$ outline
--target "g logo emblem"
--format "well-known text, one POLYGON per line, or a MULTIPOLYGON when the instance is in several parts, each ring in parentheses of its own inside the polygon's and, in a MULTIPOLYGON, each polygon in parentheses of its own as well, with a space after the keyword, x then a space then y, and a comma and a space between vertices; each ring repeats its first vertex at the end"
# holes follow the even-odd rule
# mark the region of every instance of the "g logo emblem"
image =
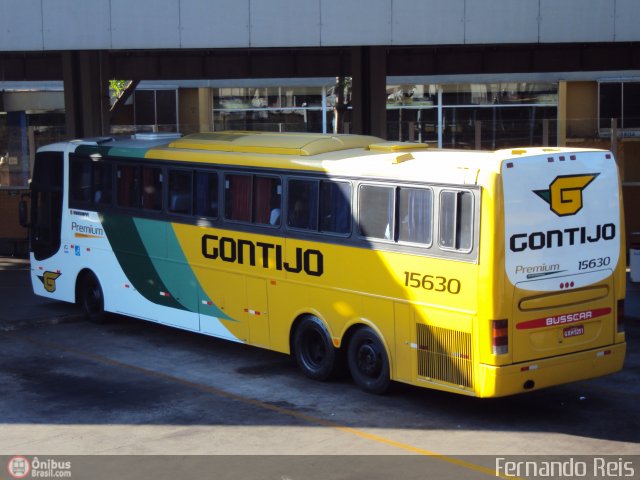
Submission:
POLYGON ((44 287, 47 292, 52 293, 56 291, 56 280, 61 274, 57 272, 47 271, 42 276, 38 276, 38 279, 43 283, 44 287))
POLYGON ((558 176, 551 183, 548 190, 535 190, 534 192, 541 198, 550 205, 550 209, 558 216, 563 216, 574 215, 581 210, 583 205, 582 196, 583 190, 600 174, 594 173, 592 174, 558 176))

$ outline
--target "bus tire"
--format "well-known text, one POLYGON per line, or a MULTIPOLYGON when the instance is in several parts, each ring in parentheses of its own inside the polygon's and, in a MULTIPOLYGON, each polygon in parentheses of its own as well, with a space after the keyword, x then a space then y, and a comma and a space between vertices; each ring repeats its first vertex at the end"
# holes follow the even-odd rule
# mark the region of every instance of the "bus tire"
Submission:
POLYGON ((387 390, 391 383, 390 376, 390 369, 388 357, 384 345, 376 333, 369 327, 364 327, 358 328, 352 336, 349 343, 347 354, 349 370, 356 385, 368 393, 381 394, 387 390))
POLYGON ((87 271, 81 276, 80 280, 79 291, 80 295, 79 302, 86 319, 95 323, 103 323, 106 317, 104 309, 104 296, 100 283, 93 272, 87 271))
POLYGON ((305 316, 298 325, 295 331, 293 340, 294 354, 299 367, 306 376, 315 380, 324 381, 332 377, 336 364, 336 350, 333 345, 329 333, 321 320, 314 316, 305 316))

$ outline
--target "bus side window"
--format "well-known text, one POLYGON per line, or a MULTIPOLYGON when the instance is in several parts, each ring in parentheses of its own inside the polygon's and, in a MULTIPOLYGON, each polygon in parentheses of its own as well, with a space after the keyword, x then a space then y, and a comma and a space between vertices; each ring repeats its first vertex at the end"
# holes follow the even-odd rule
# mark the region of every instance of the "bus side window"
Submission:
POLYGON ((197 171, 195 174, 195 214, 201 217, 218 218, 218 176, 216 172, 211 172, 197 171))
POLYGON ((393 214, 394 208, 394 187, 367 185, 360 186, 359 205, 359 233, 366 237, 393 240, 394 236, 393 214))
POLYGON ((230 174, 225 176, 225 219, 236 221, 251 222, 251 211, 252 177, 249 175, 230 174))
POLYGON ((130 207, 139 208, 139 177, 138 173, 139 168, 129 165, 118 165, 116 174, 117 180, 117 205, 123 207, 130 207))
POLYGON ((111 186, 112 182, 111 175, 111 165, 100 161, 95 161, 88 158, 82 158, 72 157, 70 160, 70 176, 69 199, 76 202, 91 203, 105 205, 111 203, 111 186))
POLYGON ((158 168, 146 167, 142 167, 142 193, 141 204, 142 208, 150 210, 160 210, 162 207, 162 170, 158 168))
POLYGON ((168 187, 169 196, 168 197, 168 208, 169 212, 174 213, 189 215, 192 213, 192 172, 183 170, 169 170, 168 177, 169 182, 168 187))
POLYGON ((287 218, 287 226, 293 228, 306 229, 316 231, 318 223, 317 216, 318 181, 314 180, 289 180, 288 185, 287 218))
POLYGON ((350 184, 345 182, 340 182, 320 181, 320 204, 319 208, 320 226, 319 231, 326 232, 344 234, 349 233, 351 229, 351 210, 350 206, 351 188, 350 184))
POLYGON ((75 158, 71 160, 70 173, 70 196, 71 200, 81 202, 87 202, 91 201, 91 161, 85 158, 75 158))
POLYGON ((400 187, 398 201, 398 241, 416 243, 420 243, 428 245, 432 244, 432 227, 433 193, 430 189, 416 188, 400 187))
POLYGON ((448 249, 463 250, 470 250, 472 245, 473 201, 473 197, 471 193, 466 191, 442 191, 440 195, 440 201, 439 242, 440 246, 448 249))
POLYGON ((92 191, 92 201, 97 204, 106 205, 111 204, 112 178, 112 169, 111 164, 107 164, 100 162, 92 162, 92 169, 93 167, 92 175, 93 179, 92 182, 93 186, 92 191))
POLYGON ((225 219, 265 225, 279 225, 280 221, 279 212, 281 208, 281 186, 279 178, 255 175, 230 174, 225 176, 225 219))
POLYGON ((253 181, 253 223, 278 226, 280 223, 281 199, 281 187, 279 178, 270 177, 254 176, 253 181))

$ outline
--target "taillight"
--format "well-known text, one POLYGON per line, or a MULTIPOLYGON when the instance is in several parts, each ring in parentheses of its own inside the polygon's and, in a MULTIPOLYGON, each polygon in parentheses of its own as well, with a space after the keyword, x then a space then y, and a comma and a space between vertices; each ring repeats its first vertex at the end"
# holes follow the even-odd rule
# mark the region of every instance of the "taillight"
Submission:
POLYGON ((624 325, 624 299, 622 300, 618 300, 617 305, 617 332, 622 334, 625 330, 624 325))
POLYGON ((508 320, 503 319, 501 320, 492 320, 491 324, 492 326, 492 353, 495 355, 508 354, 508 320))

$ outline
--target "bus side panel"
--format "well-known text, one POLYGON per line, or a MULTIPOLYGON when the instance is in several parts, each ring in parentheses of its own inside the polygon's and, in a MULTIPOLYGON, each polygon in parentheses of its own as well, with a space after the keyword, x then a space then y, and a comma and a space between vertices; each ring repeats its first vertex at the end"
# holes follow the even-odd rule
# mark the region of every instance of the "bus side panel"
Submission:
POLYGON ((247 343, 249 337, 248 326, 244 309, 246 302, 246 288, 244 275, 236 274, 216 268, 198 266, 194 266, 194 272, 202 288, 199 308, 201 332, 219 337, 247 343))
POLYGON ((197 285, 198 309, 200 320, 200 332, 236 341, 247 342, 249 338, 247 291, 245 273, 239 268, 234 268, 234 264, 220 261, 219 256, 218 245, 213 240, 219 238, 224 232, 207 228, 175 223, 171 225, 185 262, 189 265, 197 285), (211 258, 215 252, 216 258, 211 258), (212 239, 210 243, 205 240, 212 239))
POLYGON ((396 353, 394 365, 394 376, 396 380, 408 383, 413 383, 416 377, 415 369, 416 361, 416 354, 413 345, 415 345, 415 320, 414 311, 408 303, 394 303, 395 331, 395 347, 396 353))
POLYGON ((480 175, 479 182, 483 185, 482 192, 480 239, 480 255, 478 273, 478 314, 475 339, 475 348, 478 353, 476 359, 479 364, 485 364, 498 365, 511 363, 512 348, 507 354, 497 355, 492 354, 492 321, 504 319, 510 320, 514 287, 510 282, 505 281, 504 262, 504 211, 502 185, 501 177, 493 172, 485 172, 480 175))
POLYGON ((270 320, 267 290, 267 280, 253 277, 246 277, 246 283, 247 311, 245 312, 248 316, 249 336, 249 342, 254 345, 266 348, 270 347, 270 330, 269 326, 270 320))
POLYGON ((419 385, 426 381, 434 385, 439 385, 474 392, 474 349, 472 344, 474 316, 460 312, 430 307, 416 307, 415 344, 417 368, 416 378, 419 385))

